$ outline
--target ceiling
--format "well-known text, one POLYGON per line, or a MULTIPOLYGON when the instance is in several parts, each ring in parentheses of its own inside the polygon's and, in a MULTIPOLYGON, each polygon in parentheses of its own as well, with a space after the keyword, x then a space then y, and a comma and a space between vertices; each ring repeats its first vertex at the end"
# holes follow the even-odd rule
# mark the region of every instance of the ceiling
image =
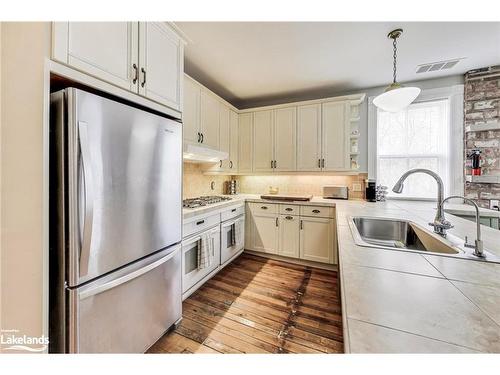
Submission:
POLYGON ((289 99, 307 99, 330 94, 386 85, 392 81, 392 43, 386 36, 389 31, 402 26, 404 32, 398 43, 398 81, 403 82, 429 79, 464 73, 471 69, 500 64, 500 23, 446 22, 431 23, 427 22, 377 22, 175 22, 189 40, 185 50, 185 71, 234 105, 241 108, 250 106, 254 103, 275 103, 289 99), (449 70, 416 74, 416 65, 456 58, 466 58, 449 70))

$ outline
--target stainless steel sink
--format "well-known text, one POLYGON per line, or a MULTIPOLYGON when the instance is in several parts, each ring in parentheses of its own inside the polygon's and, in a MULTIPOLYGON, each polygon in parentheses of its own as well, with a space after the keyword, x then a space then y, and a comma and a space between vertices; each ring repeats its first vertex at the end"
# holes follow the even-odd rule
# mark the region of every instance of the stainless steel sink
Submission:
POLYGON ((349 224, 356 244, 360 246, 405 251, 410 251, 426 253, 430 253, 437 255, 459 257, 496 262, 500 261, 497 257, 488 252, 485 259, 481 259, 473 256, 471 251, 463 246, 463 240, 453 235, 449 234, 444 238, 425 229, 412 221, 397 219, 370 217, 350 217, 349 224))

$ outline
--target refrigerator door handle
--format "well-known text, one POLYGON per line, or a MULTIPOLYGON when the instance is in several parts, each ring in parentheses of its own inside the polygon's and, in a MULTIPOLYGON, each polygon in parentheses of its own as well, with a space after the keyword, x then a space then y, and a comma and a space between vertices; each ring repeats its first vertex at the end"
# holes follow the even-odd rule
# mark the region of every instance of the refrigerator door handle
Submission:
POLYGON ((91 170, 90 151, 88 141, 88 134, 87 123, 83 121, 79 121, 78 124, 80 147, 83 168, 85 211, 84 215, 83 232, 81 243, 81 247, 79 267, 80 278, 86 276, 88 272, 89 260, 91 244, 91 240, 93 221, 93 202, 94 198, 93 189, 93 180, 91 170))
POLYGON ((82 300, 118 286, 138 277, 156 268, 170 260, 177 254, 180 247, 176 245, 176 248, 167 255, 159 259, 136 270, 117 277, 103 284, 87 289, 82 290, 79 294, 79 300, 82 300))

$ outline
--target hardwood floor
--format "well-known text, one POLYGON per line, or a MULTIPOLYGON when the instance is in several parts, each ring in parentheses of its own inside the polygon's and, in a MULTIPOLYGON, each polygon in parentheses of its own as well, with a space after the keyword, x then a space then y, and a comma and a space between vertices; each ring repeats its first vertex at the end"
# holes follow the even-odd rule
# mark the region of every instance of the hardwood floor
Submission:
POLYGON ((165 335, 151 347, 148 353, 343 353, 342 321, 338 290, 337 273, 264 258, 244 253, 207 282, 183 303, 183 320, 176 330, 165 335))

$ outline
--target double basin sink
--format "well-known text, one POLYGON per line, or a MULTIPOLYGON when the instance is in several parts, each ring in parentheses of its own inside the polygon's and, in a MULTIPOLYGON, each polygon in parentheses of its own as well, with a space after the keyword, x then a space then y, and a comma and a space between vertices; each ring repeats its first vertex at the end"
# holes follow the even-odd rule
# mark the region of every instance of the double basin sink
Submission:
POLYGON ((464 240, 449 234, 445 238, 424 229, 419 225, 411 221, 396 219, 369 217, 350 217, 349 224, 356 244, 360 246, 384 249, 418 252, 439 255, 495 262, 500 262, 500 258, 486 251, 483 258, 479 258, 473 255, 473 249, 466 248, 464 245, 464 240))

